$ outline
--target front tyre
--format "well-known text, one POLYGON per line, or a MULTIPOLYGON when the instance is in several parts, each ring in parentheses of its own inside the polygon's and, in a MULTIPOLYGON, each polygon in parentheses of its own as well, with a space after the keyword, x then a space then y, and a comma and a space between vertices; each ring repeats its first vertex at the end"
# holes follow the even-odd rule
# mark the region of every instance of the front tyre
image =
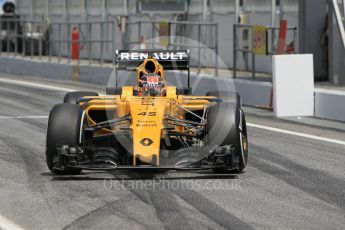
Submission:
POLYGON ((57 158, 57 146, 67 145, 72 146, 76 146, 80 144, 80 130, 82 125, 83 117, 83 110, 79 105, 75 104, 58 104, 53 107, 51 111, 49 116, 47 133, 46 146, 46 159, 47 165, 50 171, 54 173, 61 174, 78 174, 82 171, 78 169, 60 170, 56 170, 54 167, 57 163, 55 158, 57 158))
POLYGON ((248 143, 246 123, 245 116, 240 104, 240 100, 238 96, 234 102, 225 102, 219 103, 214 106, 209 108, 207 119, 207 126, 206 143, 211 147, 216 145, 223 146, 230 145, 235 148, 234 156, 236 156, 235 160, 238 162, 238 171, 241 172, 245 169, 248 159, 248 143))

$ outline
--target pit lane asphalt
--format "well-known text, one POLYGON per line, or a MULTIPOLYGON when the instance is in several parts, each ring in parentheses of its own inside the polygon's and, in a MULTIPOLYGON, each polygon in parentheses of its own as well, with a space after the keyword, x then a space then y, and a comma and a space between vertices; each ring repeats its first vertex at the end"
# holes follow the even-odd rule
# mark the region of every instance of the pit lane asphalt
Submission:
MULTIPOLYGON (((237 175, 215 175, 211 173, 172 172, 160 174, 152 174, 136 172, 86 172, 79 176, 57 176, 50 173, 46 167, 44 154, 47 119, 40 116, 47 116, 51 107, 55 104, 61 102, 65 92, 0 82, 0 215, 25 229, 78 229, 82 228, 99 229, 192 229, 345 229, 345 146, 249 127, 249 140, 250 154, 249 164, 244 173, 237 175), (14 116, 39 116, 37 117, 19 118, 14 116)), ((274 119, 270 117, 247 114, 247 122, 343 140, 345 140, 345 134, 337 130, 314 127, 274 119)), ((80 89, 91 89, 95 87, 77 83, 61 83, 50 81, 25 79, 29 82, 80 89)), ((7 226, 0 224, 3 229, 7 226)))

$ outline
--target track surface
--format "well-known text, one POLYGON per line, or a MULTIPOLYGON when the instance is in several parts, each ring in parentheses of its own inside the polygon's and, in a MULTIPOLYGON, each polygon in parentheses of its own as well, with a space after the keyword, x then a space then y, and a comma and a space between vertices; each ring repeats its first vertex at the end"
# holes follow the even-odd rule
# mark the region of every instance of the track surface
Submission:
MULTIPOLYGON (((53 176, 46 167, 44 154, 47 119, 42 117, 17 118, 12 116, 47 116, 52 105, 61 102, 65 92, 25 86, 0 82, 0 216, 25 229, 78 229, 82 228, 101 229, 188 229, 192 228, 207 229, 345 229, 345 146, 249 127, 250 161, 245 173, 238 175, 215 175, 211 173, 185 173, 143 174, 132 172, 92 173, 86 172, 79 176, 53 176)), ((300 125, 248 114, 247 122, 328 137, 345 141, 345 135, 341 132, 300 125)), ((38 83, 56 86, 60 84, 42 80, 38 83)), ((78 84, 68 85, 69 88, 78 88, 78 84)), ((7 228, 5 224, 0 220, 0 227, 7 228)))

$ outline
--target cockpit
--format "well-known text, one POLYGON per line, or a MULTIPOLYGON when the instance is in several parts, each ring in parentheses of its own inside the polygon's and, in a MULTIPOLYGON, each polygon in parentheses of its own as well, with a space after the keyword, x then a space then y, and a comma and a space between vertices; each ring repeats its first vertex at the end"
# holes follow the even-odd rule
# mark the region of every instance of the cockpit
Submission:
POLYGON ((165 96, 166 94, 166 88, 165 73, 163 68, 161 64, 154 58, 148 58, 143 61, 143 63, 138 66, 136 70, 137 72, 137 79, 138 83, 137 92, 137 96, 165 96))

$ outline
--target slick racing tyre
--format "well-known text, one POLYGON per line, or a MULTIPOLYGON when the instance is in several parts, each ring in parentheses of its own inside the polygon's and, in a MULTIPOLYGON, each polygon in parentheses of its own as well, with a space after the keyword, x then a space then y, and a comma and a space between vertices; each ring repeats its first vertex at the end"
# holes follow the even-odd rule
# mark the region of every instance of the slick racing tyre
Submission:
POLYGON ((232 94, 233 98, 227 98, 233 100, 233 102, 223 102, 219 103, 214 106, 209 108, 207 119, 207 128, 206 143, 211 147, 216 145, 220 146, 229 145, 235 146, 235 155, 238 160, 238 164, 239 172, 242 172, 245 168, 247 164, 248 158, 248 143, 245 116, 241 108, 240 98, 238 94, 232 94))
POLYGON ((211 91, 206 93, 206 96, 212 96, 217 97, 222 99, 222 102, 228 102, 239 103, 240 107, 241 105, 241 101, 240 96, 237 92, 229 91, 211 91))
POLYGON ((53 107, 51 111, 49 116, 47 133, 46 146, 46 157, 47 165, 50 171, 54 173, 61 174, 78 174, 81 170, 77 169, 69 170, 56 170, 54 167, 56 163, 53 158, 57 156, 57 146, 65 145, 74 146, 79 145, 80 130, 82 121, 83 114, 83 110, 79 105, 75 104, 58 104, 53 107))
POLYGON ((122 88, 120 87, 106 87, 106 95, 121 95, 122 93, 122 88))
POLYGON ((81 91, 77 91, 75 92, 70 92, 65 95, 63 102, 66 103, 77 104, 78 99, 79 99, 86 96, 99 96, 99 94, 95 92, 81 91))

